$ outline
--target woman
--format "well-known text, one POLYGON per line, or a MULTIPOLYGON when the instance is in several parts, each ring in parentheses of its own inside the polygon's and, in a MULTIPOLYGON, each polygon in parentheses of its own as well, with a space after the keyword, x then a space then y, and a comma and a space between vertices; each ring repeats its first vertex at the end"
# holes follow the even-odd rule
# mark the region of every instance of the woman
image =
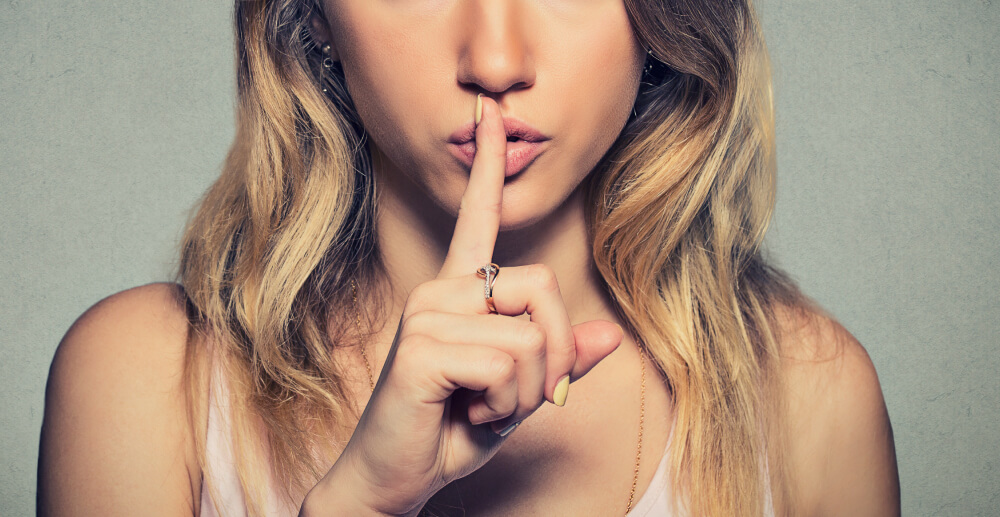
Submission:
POLYGON ((40 464, 39 509, 42 515, 83 514, 520 515, 892 515, 900 511, 892 432, 875 372, 862 346, 763 261, 759 249, 773 206, 773 119, 766 49, 749 2, 595 0, 584 2, 373 2, 369 0, 236 1, 239 86, 238 134, 221 177, 207 194, 185 235, 178 284, 149 285, 116 294, 87 311, 63 338, 50 373, 40 464))

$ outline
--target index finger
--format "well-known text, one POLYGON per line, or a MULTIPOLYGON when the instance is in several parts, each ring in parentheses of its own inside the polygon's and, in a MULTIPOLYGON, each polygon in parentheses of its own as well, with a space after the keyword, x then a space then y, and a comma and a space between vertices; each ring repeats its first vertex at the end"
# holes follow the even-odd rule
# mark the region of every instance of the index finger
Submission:
POLYGON ((481 266, 491 262, 499 226, 506 166, 506 134, 499 106, 494 100, 479 94, 477 98, 477 117, 481 112, 481 120, 477 120, 475 136, 476 152, 470 174, 469 182, 462 198, 451 243, 444 263, 437 278, 453 277, 471 273, 481 266))

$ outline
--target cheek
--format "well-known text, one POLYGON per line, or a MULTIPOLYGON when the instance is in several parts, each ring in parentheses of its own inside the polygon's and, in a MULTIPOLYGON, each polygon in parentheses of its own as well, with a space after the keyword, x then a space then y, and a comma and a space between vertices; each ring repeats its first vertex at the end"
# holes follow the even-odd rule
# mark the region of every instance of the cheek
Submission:
POLYGON ((418 31, 410 24, 393 23, 393 18, 382 13, 367 12, 363 7, 341 13, 342 21, 339 25, 343 32, 341 57, 348 89, 363 124, 369 136, 392 161, 405 171, 412 171, 418 168, 420 159, 419 151, 432 143, 432 132, 423 126, 423 121, 433 120, 441 116, 426 99, 433 97, 433 93, 449 90, 448 74, 432 69, 441 63, 431 58, 442 55, 441 45, 423 30, 418 31))
POLYGON ((644 55, 641 48, 634 38, 625 11, 610 11, 602 23, 596 23, 585 31, 579 31, 587 36, 576 39, 571 52, 578 64, 573 67, 566 81, 565 95, 562 102, 568 103, 566 127, 577 129, 565 132, 571 146, 580 150, 575 167, 584 175, 592 169, 617 138, 629 117, 638 91, 644 55))

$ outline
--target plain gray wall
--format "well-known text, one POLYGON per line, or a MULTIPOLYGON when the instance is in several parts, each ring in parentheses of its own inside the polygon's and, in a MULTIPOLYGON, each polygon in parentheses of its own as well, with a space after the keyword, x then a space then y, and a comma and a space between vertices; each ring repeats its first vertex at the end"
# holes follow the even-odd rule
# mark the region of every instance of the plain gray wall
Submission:
MULTIPOLYGON (((906 515, 995 515, 1000 504, 1000 385, 998 367, 1000 183, 999 6, 990 0, 889 2, 786 2, 763 0, 759 6, 774 62, 778 114, 779 198, 769 242, 773 257, 867 346, 879 373, 894 427, 906 515)), ((128 287, 169 278, 185 214, 217 174, 232 134, 233 81, 229 1, 99 2, 40 0, 9 0, 0 5, 0 265, 0 394, 0 515, 33 514, 38 440, 47 370, 56 344, 76 317, 100 298, 128 287)))

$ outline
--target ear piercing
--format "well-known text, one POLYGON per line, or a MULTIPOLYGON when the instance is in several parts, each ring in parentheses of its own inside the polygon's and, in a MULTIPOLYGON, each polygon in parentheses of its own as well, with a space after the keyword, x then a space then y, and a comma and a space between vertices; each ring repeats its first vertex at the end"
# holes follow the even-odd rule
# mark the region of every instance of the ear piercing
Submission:
POLYGON ((644 75, 650 75, 652 71, 653 67, 653 63, 651 62, 651 58, 654 59, 651 49, 647 49, 647 55, 645 61, 644 71, 644 75))
POLYGON ((654 86, 661 84, 670 70, 669 66, 654 56, 651 49, 647 49, 647 55, 645 61, 641 82, 654 86))
MULTIPOLYGON (((321 47, 321 51, 325 56, 322 65, 325 70, 329 71, 333 67, 334 63, 331 54, 331 44, 325 44, 321 47)), ((329 95, 329 91, 327 87, 323 85, 322 91, 324 95, 329 95)), ((325 81, 325 77, 321 80, 325 81)))
POLYGON ((334 62, 331 56, 331 44, 325 44, 321 49, 322 53, 326 56, 323 61, 324 68, 329 69, 333 68, 334 62))

